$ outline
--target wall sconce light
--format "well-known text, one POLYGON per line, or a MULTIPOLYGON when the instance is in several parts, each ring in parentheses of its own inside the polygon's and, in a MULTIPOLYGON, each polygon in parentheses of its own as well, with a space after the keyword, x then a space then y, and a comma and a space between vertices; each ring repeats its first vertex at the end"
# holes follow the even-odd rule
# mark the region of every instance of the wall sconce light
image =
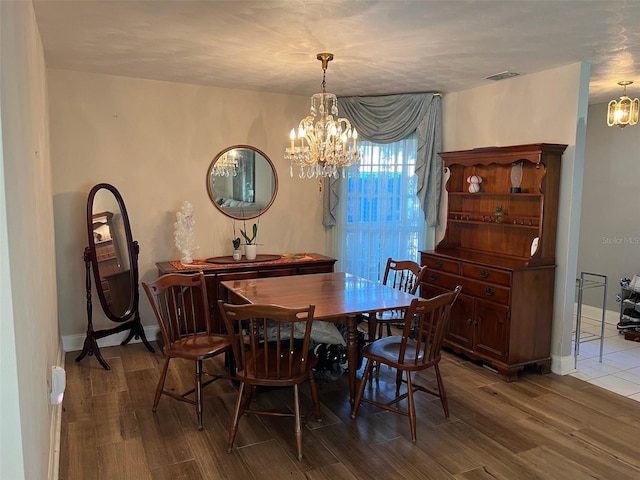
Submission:
POLYGON ((634 125, 638 122, 639 104, 638 98, 632 99, 626 95, 626 87, 634 82, 632 81, 622 81, 617 83, 625 88, 623 94, 618 101, 614 100, 610 101, 608 105, 607 125, 611 126, 617 125, 623 129, 626 125, 634 125))

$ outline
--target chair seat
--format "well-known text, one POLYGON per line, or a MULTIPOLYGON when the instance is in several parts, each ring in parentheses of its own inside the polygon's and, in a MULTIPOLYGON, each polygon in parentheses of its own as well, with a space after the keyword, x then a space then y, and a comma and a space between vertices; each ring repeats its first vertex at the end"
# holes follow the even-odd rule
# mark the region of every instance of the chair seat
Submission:
POLYGON ((254 365, 253 357, 248 356, 246 359, 246 369, 237 371, 236 376, 239 380, 247 379, 264 385, 273 386, 286 386, 298 383, 309 375, 309 371, 317 365, 317 357, 310 351, 307 355, 307 360, 306 364, 301 363, 302 352, 295 352, 292 358, 287 355, 279 359, 277 358, 275 350, 269 350, 267 355, 269 368, 267 378, 264 375, 265 370, 264 365, 264 350, 258 357, 254 365), (290 377, 288 366, 290 359, 293 361, 293 369, 290 377), (277 374, 278 360, 282 379, 277 381, 277 374), (254 373, 259 372, 260 376, 254 373))
POLYGON ((164 350, 166 355, 170 357, 178 357, 193 360, 201 359, 216 355, 226 350, 230 349, 230 341, 226 335, 215 335, 199 334, 174 341, 170 346, 166 346, 164 350))
POLYGON ((404 361, 402 364, 398 361, 400 349, 402 345, 402 336, 392 336, 379 339, 363 347, 362 352, 363 356, 372 360, 386 364, 394 368, 400 367, 404 370, 420 369, 425 367, 426 362, 421 348, 416 355, 417 343, 414 339, 406 339, 406 348, 404 361))

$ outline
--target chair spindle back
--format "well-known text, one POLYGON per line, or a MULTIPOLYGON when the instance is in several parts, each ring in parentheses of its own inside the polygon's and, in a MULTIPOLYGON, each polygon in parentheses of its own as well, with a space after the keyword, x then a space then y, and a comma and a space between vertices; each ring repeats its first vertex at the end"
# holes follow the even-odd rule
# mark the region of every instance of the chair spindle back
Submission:
POLYGON ((403 364, 407 348, 415 349, 409 357, 415 359, 416 364, 427 364, 439 361, 441 348, 452 308, 462 288, 458 285, 454 290, 429 299, 418 298, 413 300, 407 312, 407 318, 412 318, 414 322, 406 322, 403 330, 401 347, 399 353, 399 362, 403 364), (415 341, 409 343, 410 338, 415 341))
POLYGON ((309 358, 310 336, 315 306, 311 305, 303 308, 287 308, 275 305, 261 305, 257 304, 241 305, 233 305, 218 301, 228 333, 232 338, 232 346, 238 377, 250 377, 256 384, 269 385, 287 385, 295 378, 306 371, 309 358))
POLYGON ((171 346, 174 342, 199 333, 212 334, 210 315, 204 273, 186 275, 182 274, 168 274, 161 277, 151 284, 142 283, 155 313, 166 345, 171 346))

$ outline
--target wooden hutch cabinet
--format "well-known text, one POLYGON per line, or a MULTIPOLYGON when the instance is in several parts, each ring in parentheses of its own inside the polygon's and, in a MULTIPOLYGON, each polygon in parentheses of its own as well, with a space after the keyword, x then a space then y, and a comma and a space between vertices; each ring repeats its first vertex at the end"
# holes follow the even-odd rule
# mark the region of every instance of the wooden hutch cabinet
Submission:
POLYGON ((550 370, 550 350, 555 274, 555 256, 561 160, 566 145, 540 143, 516 146, 479 148, 471 150, 440 153, 449 176, 446 186, 448 203, 445 235, 434 251, 421 251, 421 263, 429 268, 426 280, 421 287, 422 296, 433 296, 462 284, 462 292, 454 307, 444 345, 456 352, 489 365, 508 381, 517 379, 518 372, 528 365, 536 365, 545 373, 550 370), (472 193, 469 189, 471 176, 481 177, 480 191, 472 193), (513 189, 512 176, 517 184, 521 172, 520 188, 513 189))

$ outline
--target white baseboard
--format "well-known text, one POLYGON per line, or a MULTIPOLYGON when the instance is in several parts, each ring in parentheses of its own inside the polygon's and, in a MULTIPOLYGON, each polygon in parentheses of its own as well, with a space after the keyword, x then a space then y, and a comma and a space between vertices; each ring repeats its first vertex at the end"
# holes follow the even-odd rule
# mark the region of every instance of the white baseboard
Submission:
MULTIPOLYGON (((82 351, 86 334, 85 333, 77 335, 62 336, 63 347, 65 352, 82 351)), ((129 329, 97 340, 99 348, 119 345, 128 335, 129 329)), ((156 325, 154 326, 143 326, 146 337, 149 342, 155 341, 160 328, 156 325)), ((138 343, 142 341, 139 339, 133 338, 129 343, 138 343)))
POLYGON ((573 355, 565 356, 559 356, 551 355, 551 371, 556 374, 561 375, 565 375, 570 374, 576 372, 575 363, 575 358, 573 355))

